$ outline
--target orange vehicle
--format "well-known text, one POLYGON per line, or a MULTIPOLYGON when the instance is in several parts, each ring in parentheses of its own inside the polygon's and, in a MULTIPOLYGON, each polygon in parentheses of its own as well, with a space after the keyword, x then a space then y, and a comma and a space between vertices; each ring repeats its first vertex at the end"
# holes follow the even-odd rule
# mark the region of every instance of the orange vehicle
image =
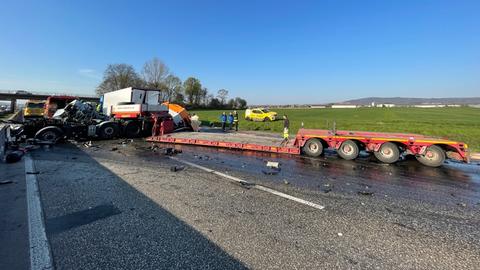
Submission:
POLYGON ((69 103, 76 99, 78 99, 78 97, 70 96, 51 96, 49 97, 48 97, 46 102, 45 104, 44 117, 49 118, 51 118, 58 109, 62 109, 63 108, 69 103))

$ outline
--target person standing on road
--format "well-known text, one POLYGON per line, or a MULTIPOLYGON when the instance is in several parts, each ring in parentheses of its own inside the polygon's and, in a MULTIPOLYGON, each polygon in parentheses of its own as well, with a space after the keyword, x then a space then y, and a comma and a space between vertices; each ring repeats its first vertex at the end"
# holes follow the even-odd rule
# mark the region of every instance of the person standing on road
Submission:
POLYGON ((289 135, 289 120, 287 116, 288 115, 283 115, 284 123, 283 137, 284 139, 282 143, 282 144, 286 144, 288 143, 289 135))
POLYGON ((239 117, 237 112, 236 109, 233 113, 234 120, 235 130, 238 131, 239 119, 239 117))
POLYGON ((226 129, 227 116, 225 112, 224 111, 220 117, 220 120, 222 125, 222 129, 225 133, 226 129))
POLYGON ((229 129, 230 130, 234 129, 233 128, 234 117, 232 113, 233 112, 230 112, 228 117, 229 129))

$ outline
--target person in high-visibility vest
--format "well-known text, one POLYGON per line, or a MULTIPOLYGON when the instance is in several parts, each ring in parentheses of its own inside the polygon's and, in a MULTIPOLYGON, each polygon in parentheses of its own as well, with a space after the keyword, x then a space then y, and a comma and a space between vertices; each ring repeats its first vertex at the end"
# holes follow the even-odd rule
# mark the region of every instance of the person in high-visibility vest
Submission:
POLYGON ((283 115, 284 123, 283 137, 284 139, 282 143, 282 145, 285 144, 285 146, 288 142, 289 138, 289 120, 287 116, 288 115, 283 115))
POLYGON ((235 111, 233 112, 234 120, 235 130, 238 131, 239 121, 239 117, 237 111, 235 111))

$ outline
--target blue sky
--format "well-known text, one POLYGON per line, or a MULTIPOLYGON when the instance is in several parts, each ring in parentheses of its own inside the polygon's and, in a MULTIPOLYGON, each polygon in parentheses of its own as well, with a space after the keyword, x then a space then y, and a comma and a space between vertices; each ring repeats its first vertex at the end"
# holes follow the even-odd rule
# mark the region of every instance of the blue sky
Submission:
POLYGON ((294 1, 192 1, 49 1, 3 0, 0 11, 0 89, 22 89, 85 94, 93 94, 108 63, 130 63, 139 71, 145 61, 156 56, 163 60, 177 76, 183 79, 195 75, 212 93, 223 87, 230 91, 230 96, 243 96, 251 103, 322 103, 370 96, 453 97, 480 96, 480 1, 405 0, 351 1, 342 0, 294 1))

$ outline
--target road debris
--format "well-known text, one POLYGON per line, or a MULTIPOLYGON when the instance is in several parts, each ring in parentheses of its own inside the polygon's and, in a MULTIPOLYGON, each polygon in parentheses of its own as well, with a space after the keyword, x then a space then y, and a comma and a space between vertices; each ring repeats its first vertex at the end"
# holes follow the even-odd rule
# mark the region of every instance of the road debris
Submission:
POLYGON ((285 185, 289 185, 290 184, 287 180, 283 180, 283 182, 285 185))
POLYGON ((279 164, 280 166, 279 162, 267 161, 267 162, 266 166, 270 168, 280 169, 279 168, 279 164))
POLYGON ((13 181, 11 180, 6 180, 4 181, 0 181, 0 185, 9 184, 13 183, 13 181))
POLYGON ((371 191, 361 190, 363 191, 358 191, 357 194, 361 195, 370 196, 374 194, 375 193, 371 191))
POLYGON ((327 184, 324 184, 322 189, 321 189, 324 193, 328 193, 332 191, 333 189, 332 190, 333 185, 329 183, 325 183, 327 184))
POLYGON ((265 171, 267 170, 262 170, 262 174, 263 173, 266 175, 277 175, 279 172, 279 170, 273 170, 265 171))
POLYGON ((13 151, 11 152, 6 154, 6 155, 5 159, 6 163, 13 163, 17 162, 21 160, 24 154, 24 152, 22 151, 13 151))
POLYGON ((185 169, 185 166, 171 166, 170 169, 170 171, 175 172, 181 171, 185 169))
POLYGON ((174 149, 176 148, 168 147, 170 148, 165 148, 164 150, 164 154, 167 155, 171 156, 172 155, 180 153, 182 153, 182 151, 180 150, 174 149))
POLYGON ((111 151, 117 151, 119 149, 117 147, 113 147, 112 146, 111 151))
POLYGON ((38 171, 34 171, 36 172, 26 172, 26 174, 35 175, 37 175, 41 173, 38 171))
POLYGON ((463 207, 467 207, 467 204, 462 202, 463 203, 457 203, 457 205, 463 207))
POLYGON ((343 237, 343 233, 340 232, 336 234, 341 237, 342 235, 343 237))

